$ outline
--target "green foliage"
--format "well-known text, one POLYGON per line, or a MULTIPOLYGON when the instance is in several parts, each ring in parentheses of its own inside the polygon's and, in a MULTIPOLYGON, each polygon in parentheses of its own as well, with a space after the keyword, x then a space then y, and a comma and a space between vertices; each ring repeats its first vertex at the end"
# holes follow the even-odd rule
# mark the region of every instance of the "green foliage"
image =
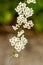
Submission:
POLYGON ((10 17, 15 14, 15 10, 14 10, 16 6, 18 5, 18 3, 21 1, 22 3, 24 0, 0 0, 0 23, 7 23, 7 22, 5 22, 5 19, 7 21, 7 19, 8 19, 9 22, 9 18, 11 19, 10 17), (6 18, 7 17, 7 13, 9 13, 8 16, 9 18, 6 18), (11 16, 9 16, 9 14, 10 14, 11 16))
POLYGON ((38 31, 43 31, 43 12, 42 12, 40 13, 39 13, 35 16, 33 18, 34 24, 34 28, 38 31))

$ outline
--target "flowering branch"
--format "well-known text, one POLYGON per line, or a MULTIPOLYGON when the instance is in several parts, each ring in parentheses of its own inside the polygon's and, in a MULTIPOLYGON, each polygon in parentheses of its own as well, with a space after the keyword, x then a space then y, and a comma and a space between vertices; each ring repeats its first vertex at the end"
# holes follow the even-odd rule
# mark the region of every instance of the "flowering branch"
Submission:
MULTIPOLYGON (((14 38, 9 39, 9 42, 11 42, 11 46, 13 46, 17 53, 16 52, 14 56, 17 57, 18 57, 18 53, 25 48, 25 46, 28 42, 27 38, 25 38, 24 34, 24 30, 22 28, 31 29, 31 27, 35 26, 34 25, 32 21, 33 20, 29 20, 28 22, 28 18, 32 16, 34 13, 33 9, 28 7, 27 8, 25 1, 24 3, 20 2, 16 8, 15 7, 15 11, 18 13, 17 22, 17 23, 14 27, 12 24, 12 26, 15 31, 18 30, 17 35, 17 36, 12 37, 14 38), (21 26, 21 30, 19 30, 19 29, 21 26)), ((34 0, 27 0, 27 3, 30 3, 28 4, 32 3, 36 3, 36 1, 34 0)))

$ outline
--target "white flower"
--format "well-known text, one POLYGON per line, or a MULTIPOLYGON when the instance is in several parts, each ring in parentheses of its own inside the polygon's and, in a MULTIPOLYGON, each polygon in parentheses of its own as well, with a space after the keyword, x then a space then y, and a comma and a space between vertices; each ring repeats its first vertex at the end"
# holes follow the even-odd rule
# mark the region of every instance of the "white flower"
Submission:
POLYGON ((15 26, 14 26, 12 26, 15 31, 19 28, 15 26))
POLYGON ((29 42, 28 41, 24 36, 25 35, 22 35, 21 40, 24 46, 25 45, 29 42))
POLYGON ((21 40, 17 37, 15 36, 10 39, 9 38, 9 42, 11 43, 11 46, 13 46, 18 42, 21 40))
POLYGON ((16 43, 14 47, 18 53, 19 52, 21 51, 23 47, 23 42, 22 44, 20 39, 20 42, 16 43))
POLYGON ((23 27, 24 28, 31 29, 31 28, 28 22, 24 24, 23 27))
POLYGON ((17 23, 16 26, 13 26, 12 24, 12 26, 15 31, 20 27, 17 23))
POLYGON ((25 17, 27 18, 33 15, 33 13, 34 13, 32 8, 26 7, 24 13, 25 17))
POLYGON ((30 21, 26 22, 23 26, 24 28, 31 29, 31 27, 35 26, 34 25, 31 19, 30 21))
POLYGON ((18 57, 19 55, 17 53, 13 56, 15 57, 18 57))
POLYGON ((25 9, 26 5, 25 3, 20 2, 17 7, 16 9, 15 7, 16 12, 20 15, 21 14, 23 14, 23 10, 25 9))
POLYGON ((28 22, 30 26, 31 27, 35 26, 34 25, 31 19, 29 22, 28 20, 28 22))
POLYGON ((24 30, 20 30, 22 31, 18 32, 17 37, 20 37, 23 33, 24 35, 24 30))
POLYGON ((9 42, 11 43, 11 46, 14 46, 15 44, 15 42, 17 39, 15 36, 10 39, 9 38, 9 42))
POLYGON ((19 15, 17 18, 17 23, 20 25, 22 25, 22 23, 26 23, 27 21, 27 20, 23 15, 19 15))
POLYGON ((12 47, 13 45, 14 47, 15 43, 12 39, 9 39, 9 41, 11 44, 12 47))
POLYGON ((36 1, 37 0, 27 0, 27 3, 31 4, 29 3, 34 3, 35 5, 36 1))
POLYGON ((31 28, 28 24, 28 23, 24 25, 23 24, 23 28, 31 29, 31 28))

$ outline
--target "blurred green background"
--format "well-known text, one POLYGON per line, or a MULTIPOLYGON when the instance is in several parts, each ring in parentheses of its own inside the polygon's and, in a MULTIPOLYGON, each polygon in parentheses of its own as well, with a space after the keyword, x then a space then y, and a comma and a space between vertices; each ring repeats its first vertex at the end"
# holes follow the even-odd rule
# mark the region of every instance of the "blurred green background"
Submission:
MULTIPOLYGON (((6 24, 4 25, 9 24, 7 25, 11 24, 12 21, 15 15, 16 18, 16 14, 15 10, 14 10, 20 1, 23 2, 25 1, 23 0, 0 0, 0 24, 3 24, 1 25, 6 24)), ((43 31, 43 0, 36 0, 36 4, 30 3, 32 4, 27 4, 28 7, 32 7, 34 11, 34 15, 29 19, 32 19, 34 23, 34 30, 39 31, 43 31)))

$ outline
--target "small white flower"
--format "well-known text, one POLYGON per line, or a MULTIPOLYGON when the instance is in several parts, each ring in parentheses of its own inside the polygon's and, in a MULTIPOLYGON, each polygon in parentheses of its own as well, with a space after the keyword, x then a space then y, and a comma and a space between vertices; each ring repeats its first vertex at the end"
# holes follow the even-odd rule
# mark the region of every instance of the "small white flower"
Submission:
POLYGON ((31 28, 28 22, 24 24, 23 27, 24 28, 31 29, 31 28))
POLYGON ((9 42, 11 43, 11 46, 13 46, 18 42, 21 40, 17 37, 15 36, 10 39, 9 38, 9 42))
POLYGON ((14 46, 16 41, 17 41, 17 38, 15 36, 10 39, 9 38, 9 42, 11 43, 11 46, 14 46))
POLYGON ((33 13, 34 13, 32 8, 26 7, 24 13, 25 17, 27 18, 33 15, 33 13))
POLYGON ((20 2, 17 7, 18 8, 15 8, 16 11, 19 15, 22 14, 24 9, 25 9, 26 5, 25 3, 20 2))
POLYGON ((15 31, 19 28, 15 26, 14 26, 12 26, 15 31))
POLYGON ((31 27, 30 26, 25 24, 24 26, 23 24, 23 28, 31 29, 31 27))
POLYGON ((23 15, 19 15, 17 18, 17 22, 19 25, 23 25, 22 24, 27 22, 27 20, 23 15))
POLYGON ((20 39, 20 42, 16 43, 14 47, 18 53, 19 52, 22 50, 23 44, 23 42, 22 44, 20 39))
POLYGON ((28 41, 24 36, 25 35, 22 35, 21 40, 24 46, 25 45, 29 42, 28 41))
POLYGON ((9 41, 11 44, 12 47, 13 45, 14 47, 15 43, 12 39, 9 39, 9 41))
POLYGON ((12 26, 15 31, 20 27, 17 23, 16 26, 13 26, 12 24, 12 26))
POLYGON ((29 22, 28 20, 28 22, 30 26, 31 27, 35 26, 34 25, 31 19, 29 22))
POLYGON ((17 53, 13 56, 15 57, 18 57, 19 55, 17 53))
POLYGON ((34 3, 35 5, 36 1, 37 0, 27 0, 27 3, 31 4, 29 3, 34 3))
POLYGON ((23 33, 24 35, 24 30, 20 30, 22 31, 18 32, 17 37, 20 37, 23 33))
POLYGON ((31 19, 30 21, 26 22, 23 26, 24 28, 31 29, 31 27, 35 26, 34 25, 31 19))

